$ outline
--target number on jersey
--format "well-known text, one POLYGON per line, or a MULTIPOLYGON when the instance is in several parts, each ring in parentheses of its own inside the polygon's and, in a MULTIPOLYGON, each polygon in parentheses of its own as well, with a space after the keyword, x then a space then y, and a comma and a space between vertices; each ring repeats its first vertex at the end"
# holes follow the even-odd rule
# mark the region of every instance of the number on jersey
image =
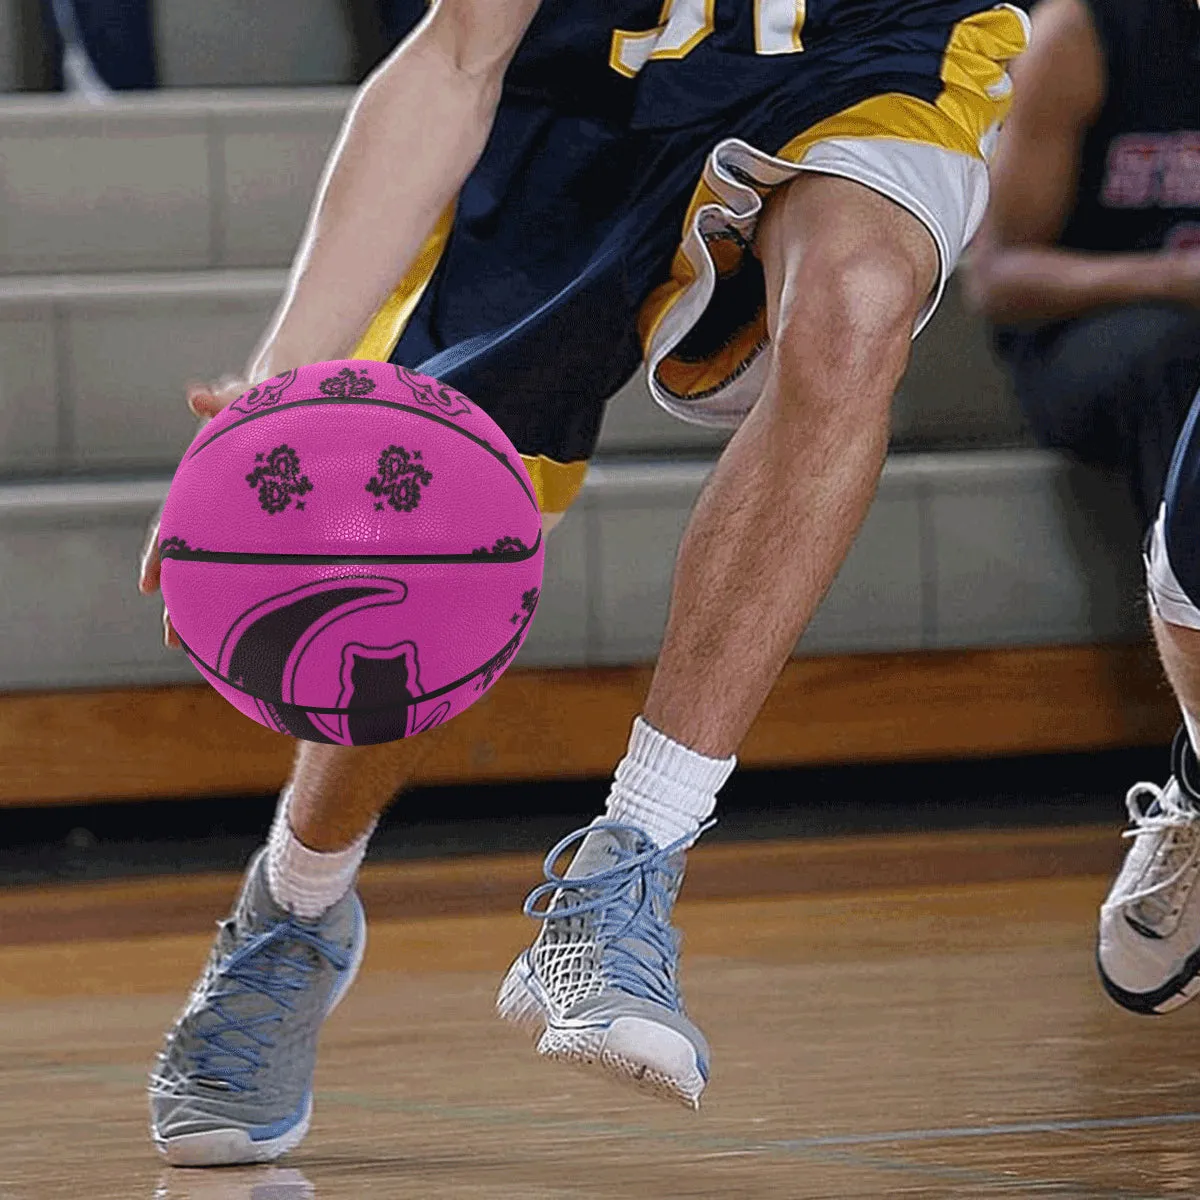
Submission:
MULTIPOLYGON (((635 32, 614 30, 609 64, 621 74, 632 78, 652 59, 682 59, 710 35, 715 27, 715 0, 666 0, 659 25, 650 30, 635 32)), ((789 54, 803 50, 801 33, 805 18, 805 0, 754 0, 755 47, 757 53, 766 55, 789 54)))

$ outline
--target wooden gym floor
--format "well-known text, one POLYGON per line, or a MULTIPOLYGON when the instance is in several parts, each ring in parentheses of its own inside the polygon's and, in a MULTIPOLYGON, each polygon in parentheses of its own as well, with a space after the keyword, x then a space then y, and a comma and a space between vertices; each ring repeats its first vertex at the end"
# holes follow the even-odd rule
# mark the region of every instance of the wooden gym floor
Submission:
POLYGON ((229 876, 0 892, 0 1196, 7 1200, 357 1200, 361 1197, 507 1198, 658 1197, 816 1198, 1073 1197, 1100 1200, 1190 1196, 1200 1193, 1200 1005, 1154 1022, 1118 1012, 1102 995, 1091 967, 1095 911, 1121 847, 1114 828, 867 838, 698 848, 680 918, 688 939, 685 980, 691 1010, 714 1044, 714 1078, 700 1114, 674 1109, 537 1059, 522 1036, 496 1024, 490 1010, 497 979, 532 928, 511 906, 536 867, 528 857, 371 867, 364 888, 375 917, 364 975, 329 1025, 323 1043, 314 1127, 307 1142, 281 1167, 211 1172, 165 1170, 146 1140, 143 1078, 159 1037, 206 952, 210 925, 237 882, 229 876))

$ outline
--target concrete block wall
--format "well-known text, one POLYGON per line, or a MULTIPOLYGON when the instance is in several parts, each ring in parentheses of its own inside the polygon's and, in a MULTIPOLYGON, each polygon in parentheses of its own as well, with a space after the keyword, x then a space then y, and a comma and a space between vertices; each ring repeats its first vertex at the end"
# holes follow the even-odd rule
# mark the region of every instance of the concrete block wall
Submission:
MULTIPOLYGON (((894 454, 887 464, 876 501, 855 545, 797 652, 838 653, 1104 641, 1140 636, 1145 627, 1137 552, 1138 531, 1121 484, 1069 466, 1059 455, 1035 450, 894 454)), ((708 464, 641 465, 607 462, 594 469, 583 513, 589 529, 589 662, 635 661, 653 657, 665 622, 674 555, 663 550, 677 545, 708 464)))
POLYGON ((0 473, 19 475, 87 471, 172 470, 195 428, 182 400, 184 381, 222 373, 245 362, 280 294, 281 272, 208 272, 200 274, 133 275, 113 277, 43 277, 0 281, 0 473))
MULTIPOLYGON (((341 85, 351 82, 355 67, 355 49, 350 32, 346 0, 174 0, 156 0, 151 6, 160 83, 165 88, 299 87, 341 85)), ((17 88, 21 81, 22 44, 21 0, 0 0, 0 93, 17 88)))

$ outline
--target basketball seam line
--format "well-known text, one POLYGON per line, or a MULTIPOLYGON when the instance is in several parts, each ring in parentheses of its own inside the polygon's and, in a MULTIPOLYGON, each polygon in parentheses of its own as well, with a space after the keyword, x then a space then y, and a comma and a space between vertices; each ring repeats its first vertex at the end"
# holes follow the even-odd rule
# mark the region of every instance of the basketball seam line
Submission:
POLYGON ((540 531, 535 544, 523 552, 507 551, 484 555, 465 554, 434 556, 410 555, 321 555, 252 553, 169 549, 161 552, 161 558, 182 561, 207 562, 250 565, 335 565, 344 564, 431 565, 510 564, 526 562, 537 554, 541 546, 542 537, 540 531))
POLYGON ((536 498, 506 455, 492 447, 485 439, 464 429, 449 419, 402 403, 366 397, 347 399, 328 397, 320 397, 285 403, 266 408, 259 412, 246 415, 219 430, 210 438, 187 455, 188 460, 197 456, 225 434, 256 419, 292 408, 343 403, 349 403, 392 408, 428 419, 457 433, 478 445, 494 457, 509 471, 536 510, 540 511, 536 498))

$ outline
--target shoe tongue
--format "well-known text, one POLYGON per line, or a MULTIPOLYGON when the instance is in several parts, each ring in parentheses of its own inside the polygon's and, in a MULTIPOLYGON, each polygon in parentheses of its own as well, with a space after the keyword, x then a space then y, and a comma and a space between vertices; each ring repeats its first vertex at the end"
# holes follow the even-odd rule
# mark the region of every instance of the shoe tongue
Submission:
MULTIPOLYGON (((592 830, 584 839, 564 875, 565 880, 578 880, 585 884, 587 878, 610 870, 617 866, 622 858, 634 854, 642 854, 653 847, 650 839, 635 829, 614 829, 606 827, 592 830)), ((675 873, 665 899, 665 908, 656 903, 656 915, 663 920, 669 920, 670 912, 682 881, 684 856, 681 852, 670 859, 666 865, 675 873)))
MULTIPOLYGON (((1180 784, 1176 778, 1172 776, 1164 790, 1164 795, 1169 795, 1175 807, 1193 813, 1200 811, 1195 798, 1180 784)), ((1157 801, 1154 807, 1157 811, 1161 811, 1161 806, 1157 801)))
POLYGON ((247 881, 237 907, 236 919, 239 930, 244 933, 254 934, 272 926, 285 919, 287 915, 286 911, 276 903, 270 893, 267 880, 266 857, 264 852, 248 869, 247 881))
MULTIPOLYGON (((1171 777, 1163 790, 1163 799, 1170 798, 1173 808, 1194 813, 1198 811, 1196 802, 1190 796, 1179 784, 1175 777, 1171 777)), ((1155 799, 1145 811, 1145 815, 1150 817, 1161 816, 1164 811, 1164 806, 1161 800, 1155 799)))
POLYGON ((564 875, 568 879, 580 879, 612 869, 619 861, 619 851, 628 849, 631 839, 610 828, 594 829, 583 839, 564 875))

